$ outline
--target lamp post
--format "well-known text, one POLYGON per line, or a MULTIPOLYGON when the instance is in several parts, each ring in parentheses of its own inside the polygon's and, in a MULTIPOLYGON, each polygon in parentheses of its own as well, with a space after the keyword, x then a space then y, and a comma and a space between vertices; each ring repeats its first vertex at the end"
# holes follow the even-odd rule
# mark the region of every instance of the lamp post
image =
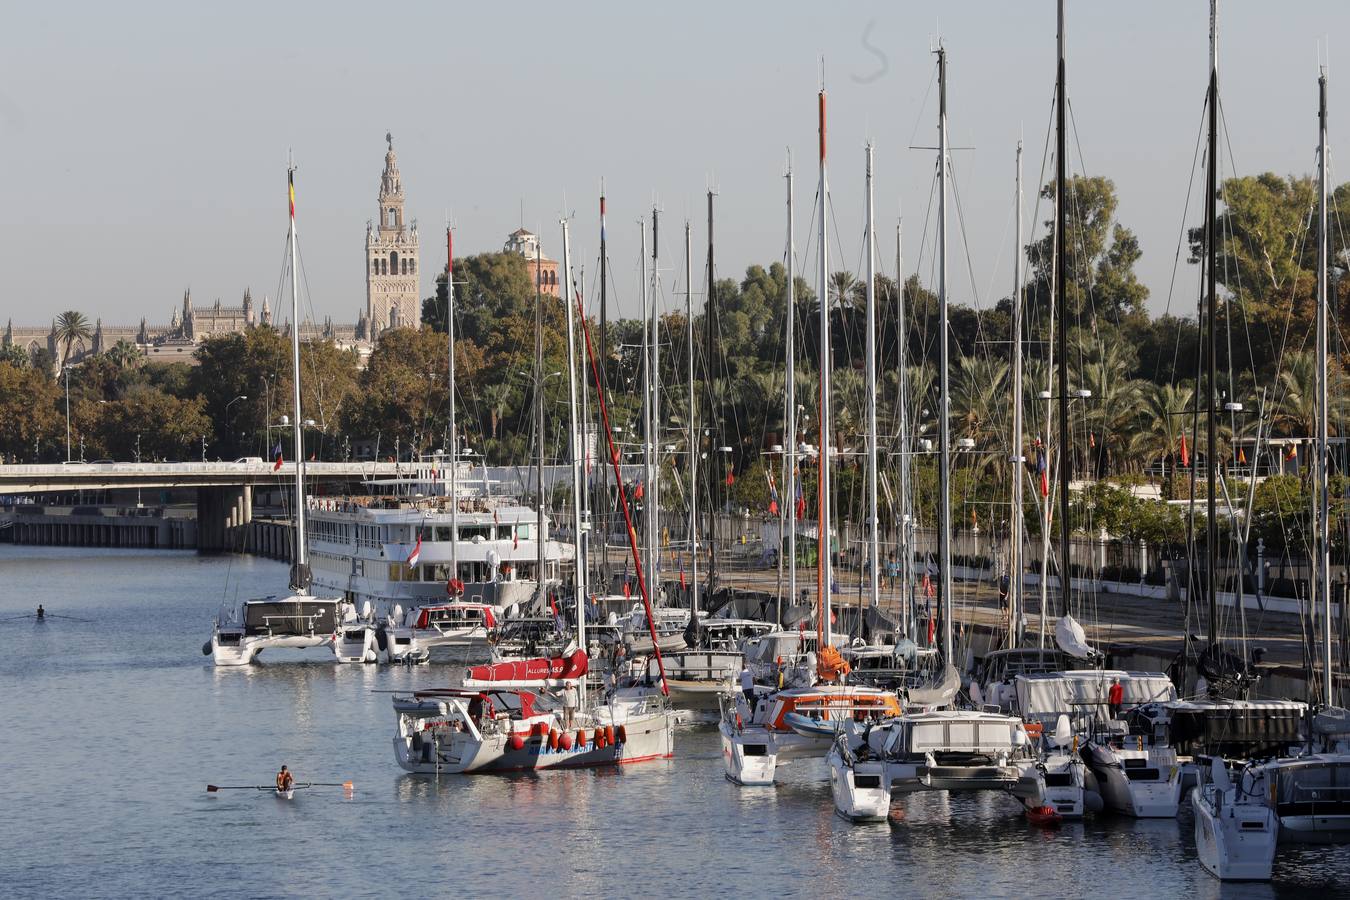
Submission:
POLYGON ((225 407, 226 431, 226 436, 232 436, 232 430, 230 426, 231 421, 230 414, 230 408, 236 401, 249 399, 247 395, 238 395, 228 402, 225 407))
POLYGON ((71 366, 63 366, 63 372, 65 383, 65 406, 66 428, 66 461, 71 462, 71 434, 70 401, 69 374, 71 366))

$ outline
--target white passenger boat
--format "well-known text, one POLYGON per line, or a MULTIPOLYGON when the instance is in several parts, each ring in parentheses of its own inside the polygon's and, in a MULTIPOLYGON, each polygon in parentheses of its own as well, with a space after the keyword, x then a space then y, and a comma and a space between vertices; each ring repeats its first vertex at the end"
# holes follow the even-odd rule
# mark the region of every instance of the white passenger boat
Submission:
POLYGON ((699 620, 692 645, 663 654, 671 703, 678 708, 714 714, 720 709, 718 696, 727 689, 728 683, 734 683, 743 667, 745 659, 740 647, 746 641, 776 630, 777 625, 752 620, 712 618, 699 620))

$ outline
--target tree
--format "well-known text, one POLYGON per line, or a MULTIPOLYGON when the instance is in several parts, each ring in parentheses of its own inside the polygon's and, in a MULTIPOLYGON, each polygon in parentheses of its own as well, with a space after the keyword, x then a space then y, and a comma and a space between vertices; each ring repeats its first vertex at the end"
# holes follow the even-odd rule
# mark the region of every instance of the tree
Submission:
POLYGON ((124 339, 119 339, 106 353, 109 359, 121 369, 133 369, 138 368, 145 362, 145 353, 134 344, 124 339))
POLYGON ((94 405, 89 440, 102 453, 116 459, 133 459, 138 450, 142 457, 181 460, 189 458, 202 437, 212 434, 212 423, 205 413, 206 398, 179 399, 147 384, 130 387, 119 400, 94 405))
POLYGON ((0 361, 0 453, 25 459, 37 460, 39 445, 55 440, 60 429, 60 417, 57 412, 58 399, 61 395, 61 391, 46 370, 25 366, 16 366, 7 361, 0 361))
MULTIPOLYGON (((1099 316, 1109 321, 1143 317, 1148 291, 1137 279, 1133 267, 1142 254, 1136 236, 1128 229, 1115 222, 1117 200, 1114 183, 1105 177, 1074 176, 1068 181, 1067 218, 1065 236, 1066 302, 1073 317, 1099 316)), ((1053 280, 1054 222, 1046 221, 1047 235, 1027 248, 1033 281, 1028 297, 1028 305, 1045 305, 1049 302, 1053 280)), ((1042 189, 1041 196, 1049 201, 1055 198, 1055 186, 1051 182, 1042 189)))
POLYGON ((0 346, 0 363, 7 363, 17 368, 27 368, 30 364, 29 354, 22 348, 16 345, 8 345, 0 346))
POLYGON ((73 310, 69 310, 61 313, 57 318, 55 328, 57 343, 62 347, 61 366, 65 366, 71 354, 73 347, 77 342, 81 343, 92 336, 92 329, 87 318, 80 312, 73 310))

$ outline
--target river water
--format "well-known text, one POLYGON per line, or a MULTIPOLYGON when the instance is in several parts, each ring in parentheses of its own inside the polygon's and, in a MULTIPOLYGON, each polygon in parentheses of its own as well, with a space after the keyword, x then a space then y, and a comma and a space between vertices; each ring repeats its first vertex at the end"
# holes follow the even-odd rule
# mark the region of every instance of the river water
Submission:
MULTIPOLYGON (((1178 822, 1100 818, 1051 830, 1028 826, 1009 796, 929 794, 906 799, 904 824, 850 825, 834 815, 822 762, 792 762, 775 789, 742 789, 723 779, 716 731, 692 727, 676 734, 676 759, 611 771, 430 778, 407 776, 393 762, 389 690, 445 684, 449 667, 335 666, 325 651, 301 659, 277 650, 268 662, 241 670, 216 670, 199 651, 221 599, 281 592, 287 567, 251 557, 0 545, 0 893, 6 897, 341 896, 806 896, 1220 896, 1220 887, 1196 863, 1188 812, 1178 822), (339 788, 303 790, 289 804, 257 790, 207 794, 205 784, 266 784, 283 762, 303 781, 355 781, 350 799, 339 788), (50 615, 43 623, 25 617, 41 602, 50 615)), ((1274 886, 1224 887, 1222 896, 1327 896, 1350 889, 1350 848, 1280 850, 1274 886)))

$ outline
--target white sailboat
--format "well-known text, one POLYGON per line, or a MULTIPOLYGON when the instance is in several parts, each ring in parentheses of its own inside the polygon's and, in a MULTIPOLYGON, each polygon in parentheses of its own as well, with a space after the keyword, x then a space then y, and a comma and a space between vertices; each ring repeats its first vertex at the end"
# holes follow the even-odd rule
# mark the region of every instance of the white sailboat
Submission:
POLYGON ((341 598, 322 598, 309 595, 312 577, 307 555, 306 500, 304 484, 304 458, 301 409, 299 336, 300 324, 296 244, 294 165, 288 167, 289 218, 289 262, 291 274, 292 306, 291 332, 294 470, 295 498, 294 556, 291 568, 288 595, 244 600, 219 612, 212 634, 203 650, 219 668, 251 664, 263 650, 278 648, 301 649, 335 645, 341 598))

